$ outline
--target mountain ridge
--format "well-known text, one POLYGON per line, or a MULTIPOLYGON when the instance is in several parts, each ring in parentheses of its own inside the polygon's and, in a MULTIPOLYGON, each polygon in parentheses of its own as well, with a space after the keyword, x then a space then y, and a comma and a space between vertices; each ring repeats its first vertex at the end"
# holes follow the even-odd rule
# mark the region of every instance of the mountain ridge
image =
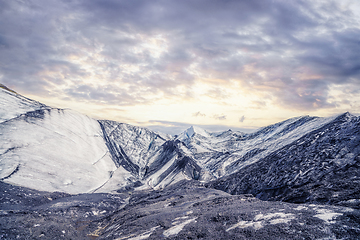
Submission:
POLYGON ((51 108, 0 87, 0 98, 6 103, 0 105, 0 114, 5 120, 0 122, 0 238, 15 239, 227 239, 358 239, 360 234, 360 118, 347 112, 330 118, 303 116, 286 120, 260 129, 250 134, 230 130, 212 133, 197 127, 191 127, 179 135, 174 137, 144 128, 107 120, 97 120, 68 109, 51 108))
MULTIPOLYGON (((8 108, 10 103, 14 103, 18 106, 22 106, 22 100, 26 103, 21 110, 26 112, 18 115, 19 111, 15 108, 15 117, 5 122, 0 123, 0 128, 3 138, 0 158, 3 166, 0 172, 3 181, 11 183, 16 179, 16 184, 28 186, 29 182, 20 179, 30 179, 21 172, 28 171, 32 175, 42 170, 29 165, 24 154, 32 152, 30 148, 24 146, 35 146, 40 143, 46 145, 42 139, 52 139, 63 138, 65 142, 56 148, 67 145, 66 138, 76 142, 83 141, 88 142, 95 135, 98 140, 91 144, 101 144, 102 153, 89 162, 96 170, 101 162, 106 162, 104 170, 98 170, 102 180, 91 188, 83 189, 71 186, 76 182, 74 177, 66 180, 61 174, 51 181, 56 181, 49 185, 56 186, 58 190, 70 193, 93 192, 110 192, 123 191, 127 189, 162 189, 179 181, 193 179, 203 182, 215 187, 212 183, 237 173, 260 162, 296 142, 304 136, 310 135, 322 128, 330 127, 338 121, 343 121, 355 117, 348 112, 333 117, 325 118, 302 116, 289 119, 261 128, 252 134, 229 130, 221 132, 212 133, 196 126, 191 126, 180 134, 174 137, 166 134, 155 132, 145 128, 108 120, 94 120, 84 115, 67 110, 52 108, 14 94, 3 88, 0 97, 8 99, 7 104, 1 106, 3 111, 8 108), (41 137, 35 137, 36 144, 28 140, 20 141, 20 131, 10 129, 19 127, 28 132, 34 131, 34 127, 43 132, 41 137), (82 125, 75 130, 71 124, 76 124, 81 119, 88 119, 82 125), (92 128, 96 133, 85 136, 82 132, 92 128)), ((55 156, 51 153, 53 146, 46 150, 42 150, 32 153, 33 161, 40 163, 50 155, 67 166, 70 158, 74 163, 76 157, 70 157, 75 154, 64 149, 56 150, 67 154, 67 160, 60 155, 55 156)), ((88 148, 95 149, 99 146, 86 144, 77 146, 88 152, 88 148)), ((78 172, 82 170, 77 167, 73 169, 67 169, 68 172, 78 172)), ((52 140, 54 147, 57 140, 52 140)))

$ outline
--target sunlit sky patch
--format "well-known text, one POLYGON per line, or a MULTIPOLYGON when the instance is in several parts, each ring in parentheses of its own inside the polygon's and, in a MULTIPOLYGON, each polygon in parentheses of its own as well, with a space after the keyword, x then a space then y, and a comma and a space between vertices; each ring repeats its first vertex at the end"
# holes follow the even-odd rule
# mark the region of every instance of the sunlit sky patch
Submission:
POLYGON ((0 82, 22 94, 54 107, 71 108, 98 119, 109 119, 141 126, 146 126, 159 131, 175 134, 191 125, 197 125, 213 131, 231 129, 248 131, 292 117, 303 115, 329 116, 347 111, 360 113, 360 2, 355 0, 338 1, 326 0, 263 1, 227 0, 183 0, 134 0, 130 1, 112 0, 0 0, 0 82))

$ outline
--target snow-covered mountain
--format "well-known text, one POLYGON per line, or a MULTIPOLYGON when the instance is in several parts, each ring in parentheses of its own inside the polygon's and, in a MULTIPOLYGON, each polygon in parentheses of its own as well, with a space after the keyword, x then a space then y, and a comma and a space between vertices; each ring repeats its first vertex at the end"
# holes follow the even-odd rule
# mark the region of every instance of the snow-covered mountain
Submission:
POLYGON ((199 165, 208 171, 216 178, 228 175, 237 171, 246 166, 254 163, 275 151, 289 144, 310 132, 323 126, 332 121, 336 117, 324 118, 304 116, 291 119, 265 127, 253 133, 247 134, 239 132, 234 132, 230 130, 220 133, 210 133, 198 127, 191 127, 176 138, 183 141, 199 165))
MULTIPOLYGON (((70 193, 126 191, 133 189, 161 189, 180 181, 193 179, 206 183, 210 186, 232 193, 253 193, 264 199, 276 199, 289 200, 291 191, 287 190, 284 194, 274 191, 270 194, 268 189, 274 189, 300 181, 315 183, 325 176, 333 176, 322 169, 338 170, 348 165, 357 166, 359 159, 358 141, 359 126, 357 117, 348 113, 334 117, 324 118, 306 116, 294 118, 265 127, 251 134, 228 130, 223 132, 212 133, 195 126, 174 137, 144 128, 106 120, 95 120, 74 111, 57 109, 49 107, 21 96, 3 86, 0 93, 1 105, 0 114, 3 120, 0 124, 0 177, 2 181, 40 190, 59 191, 70 193), (323 159, 331 148, 332 153, 324 163, 323 159), (327 139, 343 139, 340 141, 322 140, 326 133, 327 139), (277 154, 281 154, 281 160, 275 161, 277 154), (348 131, 332 129, 352 129, 348 131), (303 148, 305 140, 307 147, 303 148)), ((358 170, 352 168, 352 176, 357 181, 358 170)), ((349 194, 340 201, 351 201, 349 194)), ((330 192, 321 187, 321 191, 330 192)))
POLYGON ((234 194, 250 193, 261 199, 268 200, 279 200, 291 202, 314 202, 338 204, 355 207, 359 207, 360 199, 360 118, 349 113, 344 113, 321 127, 304 135, 298 139, 273 152, 256 163, 246 166, 230 176, 211 182, 208 186, 234 194))
POLYGON ((360 232, 359 210, 360 202, 360 118, 349 113, 327 118, 305 116, 294 118, 265 127, 249 134, 229 130, 215 133, 193 126, 174 137, 144 128, 106 120, 96 120, 71 110, 53 108, 26 98, 0 84, 0 235, 8 239, 156 239, 163 238, 182 239, 358 239, 360 232), (292 203, 306 203, 298 205, 292 203))
MULTIPOLYGON (((101 120, 99 122, 103 130, 104 136, 113 159, 117 166, 121 166, 131 173, 135 182, 134 186, 140 187, 142 185, 141 189, 146 187, 157 188, 161 188, 185 179, 193 179, 202 180, 207 178, 209 174, 204 173, 191 156, 182 142, 175 140, 169 135, 154 132, 148 129, 129 125, 112 121, 101 120)), ((118 182, 116 177, 117 173, 116 171, 113 177, 109 182, 112 186, 118 182)))
POLYGON ((5 182, 44 191, 60 191, 70 193, 107 192, 118 190, 126 190, 136 187, 141 189, 154 188, 161 188, 185 179, 195 179, 202 180, 207 176, 192 158, 184 152, 184 146, 180 141, 176 141, 169 135, 154 132, 147 129, 106 120, 98 121, 71 110, 58 109, 49 107, 21 96, 5 87, 1 87, 0 96, 2 103, 0 111, 3 120, 0 124, 0 179, 5 182))

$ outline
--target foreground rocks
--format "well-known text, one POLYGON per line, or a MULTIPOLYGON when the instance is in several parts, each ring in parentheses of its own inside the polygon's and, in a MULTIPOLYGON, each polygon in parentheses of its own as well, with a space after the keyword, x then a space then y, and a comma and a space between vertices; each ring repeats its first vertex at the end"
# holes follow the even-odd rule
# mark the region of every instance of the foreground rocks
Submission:
POLYGON ((262 201, 250 195, 241 195, 233 196, 221 191, 205 188, 195 181, 183 181, 161 191, 146 191, 129 193, 109 194, 88 194, 74 195, 40 192, 24 188, 17 187, 1 182, 0 215, 0 239, 359 239, 360 233, 360 211, 352 208, 325 205, 305 204, 298 204, 262 201))

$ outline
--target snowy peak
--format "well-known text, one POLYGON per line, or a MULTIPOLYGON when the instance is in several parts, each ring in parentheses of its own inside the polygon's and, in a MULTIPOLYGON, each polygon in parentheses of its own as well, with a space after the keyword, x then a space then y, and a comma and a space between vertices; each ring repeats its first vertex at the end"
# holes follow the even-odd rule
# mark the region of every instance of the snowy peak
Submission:
POLYGON ((199 127, 195 126, 192 126, 186 130, 182 133, 175 139, 177 139, 181 141, 185 141, 185 140, 193 138, 196 135, 206 138, 210 137, 210 133, 209 133, 205 130, 199 127))
POLYGON ((339 115, 339 117, 338 115, 334 121, 340 121, 345 122, 350 121, 355 118, 356 118, 356 116, 351 114, 352 113, 346 112, 342 114, 339 115))
POLYGON ((221 132, 214 132, 210 133, 211 136, 216 137, 219 139, 230 139, 234 140, 239 139, 247 135, 249 135, 245 133, 240 131, 233 131, 231 129, 221 132))
MULTIPOLYGON (((146 128, 105 120, 97 121, 74 111, 52 108, 22 96, 0 84, 0 179, 6 182, 43 190, 52 191, 56 190, 71 193, 90 192, 88 191, 107 192, 122 189, 162 188, 184 179, 194 179, 207 182, 211 179, 224 177, 263 161, 274 153, 289 146, 298 147, 304 138, 311 139, 316 135, 320 139, 321 135, 329 132, 330 145, 344 143, 341 149, 336 149, 335 160, 331 160, 331 164, 351 163, 358 158, 359 148, 350 149, 345 145, 351 140, 356 145, 359 138, 352 138, 346 129, 354 129, 354 135, 359 127, 360 118, 347 112, 338 116, 323 118, 305 116, 289 119, 263 128, 254 133, 248 134, 229 130, 222 132, 209 132, 197 126, 192 126, 175 138, 168 135, 155 132, 146 128), (347 137, 343 142, 341 135, 347 137)), ((318 144, 322 147, 323 141, 318 144)))
POLYGON ((209 137, 209 133, 205 130, 199 127, 195 126, 191 126, 187 131, 189 131, 189 134, 195 135, 196 134, 200 135, 204 137, 209 137))

